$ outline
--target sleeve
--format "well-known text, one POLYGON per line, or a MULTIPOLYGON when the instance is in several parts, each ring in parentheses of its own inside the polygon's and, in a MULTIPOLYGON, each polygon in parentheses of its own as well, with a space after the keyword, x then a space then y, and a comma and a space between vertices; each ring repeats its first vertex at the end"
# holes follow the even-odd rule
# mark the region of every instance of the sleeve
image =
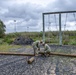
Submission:
POLYGON ((44 51, 48 50, 47 49, 47 46, 45 44, 44 51))
POLYGON ((38 43, 38 48, 40 51, 40 43, 38 43))

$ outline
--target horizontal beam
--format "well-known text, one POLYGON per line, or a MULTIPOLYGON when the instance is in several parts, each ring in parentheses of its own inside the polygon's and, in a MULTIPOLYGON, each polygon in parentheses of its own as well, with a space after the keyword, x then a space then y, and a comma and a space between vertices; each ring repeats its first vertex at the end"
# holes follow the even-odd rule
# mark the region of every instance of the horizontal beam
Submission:
POLYGON ((23 53, 25 54, 21 53, 14 53, 10 52, 12 53, 8 52, 0 52, 0 55, 11 55, 22 56, 34 56, 34 54, 29 54, 23 53))
MULTIPOLYGON (((59 53, 51 52, 50 55, 62 56, 71 57, 76 57, 76 55, 72 54, 71 54, 59 53)), ((39 52, 39 54, 46 54, 43 52, 39 52)))
MULTIPOLYGON (((16 53, 4 52, 0 52, 0 55, 10 55, 23 56, 34 56, 34 54, 26 54, 20 53, 16 53)), ((74 57, 76 57, 76 55, 72 54, 59 53, 51 52, 50 55, 54 55, 61 56, 74 57)), ((46 54, 43 52, 39 52, 39 54, 46 54)))
POLYGON ((54 14, 65 13, 76 13, 76 11, 61 11, 57 12, 47 12, 43 13, 43 15, 54 14))

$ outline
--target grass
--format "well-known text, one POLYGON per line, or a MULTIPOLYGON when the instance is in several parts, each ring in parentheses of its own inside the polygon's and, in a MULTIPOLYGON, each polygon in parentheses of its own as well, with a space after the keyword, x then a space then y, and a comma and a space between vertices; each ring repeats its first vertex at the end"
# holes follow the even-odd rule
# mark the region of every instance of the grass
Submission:
POLYGON ((21 48, 23 46, 17 45, 11 45, 5 44, 1 44, 0 47, 0 52, 9 52, 11 50, 9 49, 16 48, 21 48))
POLYGON ((32 48, 32 46, 31 45, 27 45, 24 47, 28 48, 32 48))
POLYGON ((0 44, 0 52, 9 52, 11 50, 9 49, 13 49, 26 48, 32 48, 32 46, 28 45, 10 45, 6 43, 2 43, 4 44, 0 44))

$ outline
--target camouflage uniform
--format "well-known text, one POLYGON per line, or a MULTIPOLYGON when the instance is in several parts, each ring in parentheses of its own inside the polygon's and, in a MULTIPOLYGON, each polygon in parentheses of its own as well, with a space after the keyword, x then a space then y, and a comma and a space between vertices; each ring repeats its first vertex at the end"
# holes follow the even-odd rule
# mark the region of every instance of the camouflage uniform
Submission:
POLYGON ((51 50, 51 49, 48 44, 45 44, 44 49, 45 54, 50 54, 51 50))
POLYGON ((38 52, 40 49, 40 41, 35 41, 35 43, 34 41, 32 45, 34 50, 34 56, 36 52, 37 55, 38 53, 38 52))

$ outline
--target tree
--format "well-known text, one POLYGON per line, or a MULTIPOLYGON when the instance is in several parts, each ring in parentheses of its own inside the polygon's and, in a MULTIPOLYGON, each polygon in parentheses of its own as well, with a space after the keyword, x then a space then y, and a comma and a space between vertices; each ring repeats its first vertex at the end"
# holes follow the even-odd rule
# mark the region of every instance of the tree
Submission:
POLYGON ((0 38, 2 38, 5 34, 5 29, 6 27, 2 21, 0 19, 0 38))

